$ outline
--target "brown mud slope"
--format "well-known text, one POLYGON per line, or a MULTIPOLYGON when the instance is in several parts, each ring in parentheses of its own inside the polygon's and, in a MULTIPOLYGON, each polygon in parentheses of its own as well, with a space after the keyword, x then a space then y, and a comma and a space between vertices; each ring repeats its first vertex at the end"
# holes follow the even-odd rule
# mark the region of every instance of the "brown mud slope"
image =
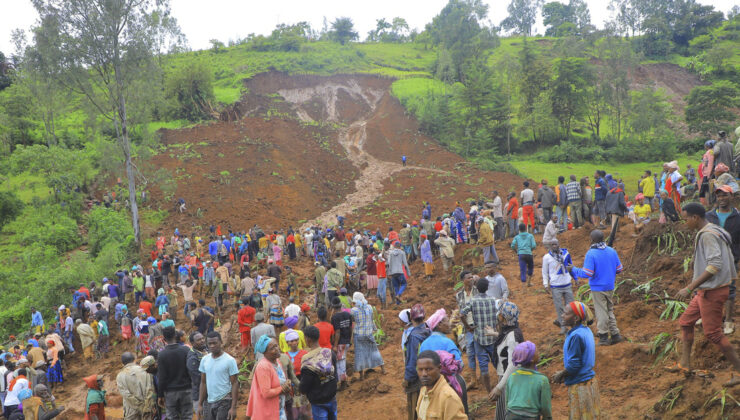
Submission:
POLYGON ((637 66, 632 76, 632 89, 642 89, 649 86, 664 90, 668 100, 672 104, 675 115, 680 116, 675 123, 684 133, 688 134, 688 130, 683 118, 685 110, 687 104, 685 98, 694 87, 707 84, 696 75, 683 67, 674 64, 666 63, 655 63, 651 64, 645 64, 637 66))
POLYGON ((273 72, 258 75, 245 82, 248 92, 239 103, 222 115, 223 121, 188 129, 162 131, 163 151, 153 158, 153 163, 170 171, 178 185, 171 202, 163 203, 165 194, 154 188, 154 200, 167 210, 174 210, 174 200, 181 197, 186 200, 188 210, 184 215, 171 211, 165 227, 198 230, 214 223, 240 230, 257 223, 268 228, 272 225, 283 227, 286 221, 299 225, 314 222, 331 223, 337 214, 349 215, 358 209, 376 203, 390 185, 388 180, 400 172, 405 180, 411 180, 410 188, 421 188, 423 194, 411 199, 410 190, 404 195, 406 205, 420 206, 422 201, 445 197, 445 202, 473 198, 505 185, 518 185, 519 179, 510 175, 485 172, 465 167, 461 157, 445 150, 434 140, 421 134, 417 123, 389 93, 390 80, 371 76, 354 75, 320 76, 290 76, 273 72), (465 186, 452 186, 441 194, 436 192, 437 181, 436 177, 448 177, 441 185, 463 177, 465 186), (401 164, 401 155, 408 157, 407 167, 401 164))

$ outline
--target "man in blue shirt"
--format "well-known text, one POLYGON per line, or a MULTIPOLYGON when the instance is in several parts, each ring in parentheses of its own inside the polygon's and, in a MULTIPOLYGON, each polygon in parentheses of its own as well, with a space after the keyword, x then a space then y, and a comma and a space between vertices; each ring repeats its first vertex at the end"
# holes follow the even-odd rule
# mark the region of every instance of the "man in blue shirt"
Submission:
POLYGON ((218 253, 219 241, 212 237, 212 241, 209 243, 208 250, 211 260, 216 260, 217 255, 218 253))
POLYGON ((32 327, 34 327, 36 333, 40 333, 44 331, 44 322, 41 313, 37 311, 34 307, 31 307, 32 321, 32 327))
POLYGON ((623 267, 616 251, 604 243, 604 233, 597 229, 591 232, 591 247, 585 257, 583 268, 572 267, 572 273, 575 277, 588 279, 594 304, 599 340, 598 345, 612 345, 624 341, 619 332, 613 309, 613 295, 616 274, 622 271, 623 267))
POLYGON ((520 272, 520 278, 523 283, 527 282, 527 286, 531 286, 531 278, 533 274, 533 256, 532 251, 537 246, 533 235, 527 232, 525 224, 519 224, 519 234, 514 239, 511 244, 511 248, 517 252, 518 256, 520 272))

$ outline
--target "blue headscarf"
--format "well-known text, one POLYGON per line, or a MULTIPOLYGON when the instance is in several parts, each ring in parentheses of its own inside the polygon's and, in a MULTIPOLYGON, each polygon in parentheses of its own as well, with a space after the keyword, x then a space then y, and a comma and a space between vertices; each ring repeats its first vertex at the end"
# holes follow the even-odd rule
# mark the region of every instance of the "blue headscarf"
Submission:
POLYGON ((255 345, 255 352, 258 353, 265 353, 268 345, 272 339, 271 337, 265 334, 260 337, 255 345))

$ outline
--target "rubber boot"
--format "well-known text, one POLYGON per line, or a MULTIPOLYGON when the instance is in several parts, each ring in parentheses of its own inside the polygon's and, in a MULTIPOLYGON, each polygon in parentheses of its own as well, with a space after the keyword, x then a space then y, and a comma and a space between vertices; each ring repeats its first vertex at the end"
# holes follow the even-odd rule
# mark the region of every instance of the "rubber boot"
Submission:
POLYGON ((609 342, 609 345, 613 345, 621 342, 626 340, 619 334, 615 335, 612 335, 609 342))
POLYGON ((610 345, 609 336, 606 332, 605 334, 598 334, 599 337, 598 346, 606 346, 610 345))

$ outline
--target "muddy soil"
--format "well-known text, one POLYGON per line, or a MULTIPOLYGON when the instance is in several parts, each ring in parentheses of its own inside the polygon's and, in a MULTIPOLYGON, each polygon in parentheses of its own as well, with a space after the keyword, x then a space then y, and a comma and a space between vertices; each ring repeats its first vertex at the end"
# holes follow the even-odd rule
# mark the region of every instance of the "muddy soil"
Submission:
MULTIPOLYGON (((175 197, 184 197, 189 205, 186 214, 171 212, 162 226, 150 228, 169 232, 175 227, 205 236, 210 223, 240 230, 257 223, 268 231, 300 226, 311 221, 332 222, 336 213, 344 214, 350 227, 385 230, 419 219, 423 202, 430 201, 435 217, 452 210, 457 202, 490 197, 491 191, 520 190, 522 179, 513 175, 480 171, 418 131, 418 125, 388 93, 390 80, 367 76, 289 76, 269 72, 245 82, 249 92, 231 112, 233 119, 190 129, 165 131, 161 138, 166 149, 153 159, 154 163, 170 170, 178 181, 175 197), (235 176, 227 182, 218 176, 225 169, 235 176), (408 167, 400 165, 401 153, 409 157, 408 167)), ((684 270, 684 261, 690 254, 691 233, 679 226, 671 230, 682 234, 679 248, 665 251, 665 229, 652 224, 641 237, 634 238, 632 225, 626 224, 620 229, 614 246, 627 269, 619 275, 615 311, 622 334, 630 341, 614 346, 597 348, 596 370, 601 389, 601 404, 609 418, 685 419, 732 418, 740 413, 728 397, 722 417, 720 399, 714 399, 729 376, 729 364, 697 329, 695 348, 695 367, 713 371, 714 379, 666 373, 662 368, 676 360, 674 351, 659 363, 649 351, 652 338, 667 331, 671 341, 680 335, 677 321, 659 319, 666 293, 669 297, 691 277, 691 269, 684 270), (632 290, 654 279, 650 293, 632 290)), ((403 356, 400 349, 401 327, 396 316, 399 310, 421 302, 429 313, 443 306, 450 312, 456 309, 453 287, 458 281, 435 261, 435 275, 428 282, 419 277, 423 269, 419 262, 413 263, 404 305, 381 310, 387 340, 380 346, 388 374, 371 372, 365 381, 355 381, 338 395, 339 418, 380 419, 404 419, 406 401, 402 389, 403 356)), ((562 368, 562 337, 552 322, 555 316, 552 300, 541 287, 540 261, 545 251, 536 249, 533 286, 527 288, 519 280, 518 262, 508 239, 496 243, 502 271, 512 291, 511 298, 522 309, 520 322, 525 338, 536 343, 543 363, 540 370, 549 375, 562 368)), ((82 364, 79 355, 69 356, 65 383, 55 394, 69 409, 62 418, 79 420, 85 392, 80 378, 91 373, 105 373, 111 418, 120 418, 121 410, 114 379, 120 367, 119 354, 133 344, 117 344, 106 359, 82 364)), ((570 249, 575 265, 581 265, 589 246, 588 228, 566 232, 560 236, 562 246, 570 249)), ((305 258, 289 263, 299 275, 301 301, 311 302, 313 264, 305 258)), ((495 408, 479 388, 468 393, 474 418, 492 418, 495 408)), ((456 265, 479 272, 483 263, 469 244, 456 249, 456 265)), ((554 418, 568 418, 568 399, 565 386, 552 384, 554 418)), ((242 384, 238 418, 244 419, 249 384, 242 384)), ((163 201, 164 193, 155 191, 153 203, 169 210, 175 204, 163 201)), ((240 360, 245 354, 232 343, 226 349, 240 360)), ((220 320, 227 327, 234 312, 228 310, 220 320)), ((740 401, 740 387, 726 392, 740 401)), ((729 337, 734 346, 740 344, 740 334, 729 337)), ((372 292, 367 297, 373 306, 379 302, 372 292)), ((348 359, 350 370, 353 357, 351 350, 348 359)), ((187 331, 191 327, 177 323, 187 331)))

